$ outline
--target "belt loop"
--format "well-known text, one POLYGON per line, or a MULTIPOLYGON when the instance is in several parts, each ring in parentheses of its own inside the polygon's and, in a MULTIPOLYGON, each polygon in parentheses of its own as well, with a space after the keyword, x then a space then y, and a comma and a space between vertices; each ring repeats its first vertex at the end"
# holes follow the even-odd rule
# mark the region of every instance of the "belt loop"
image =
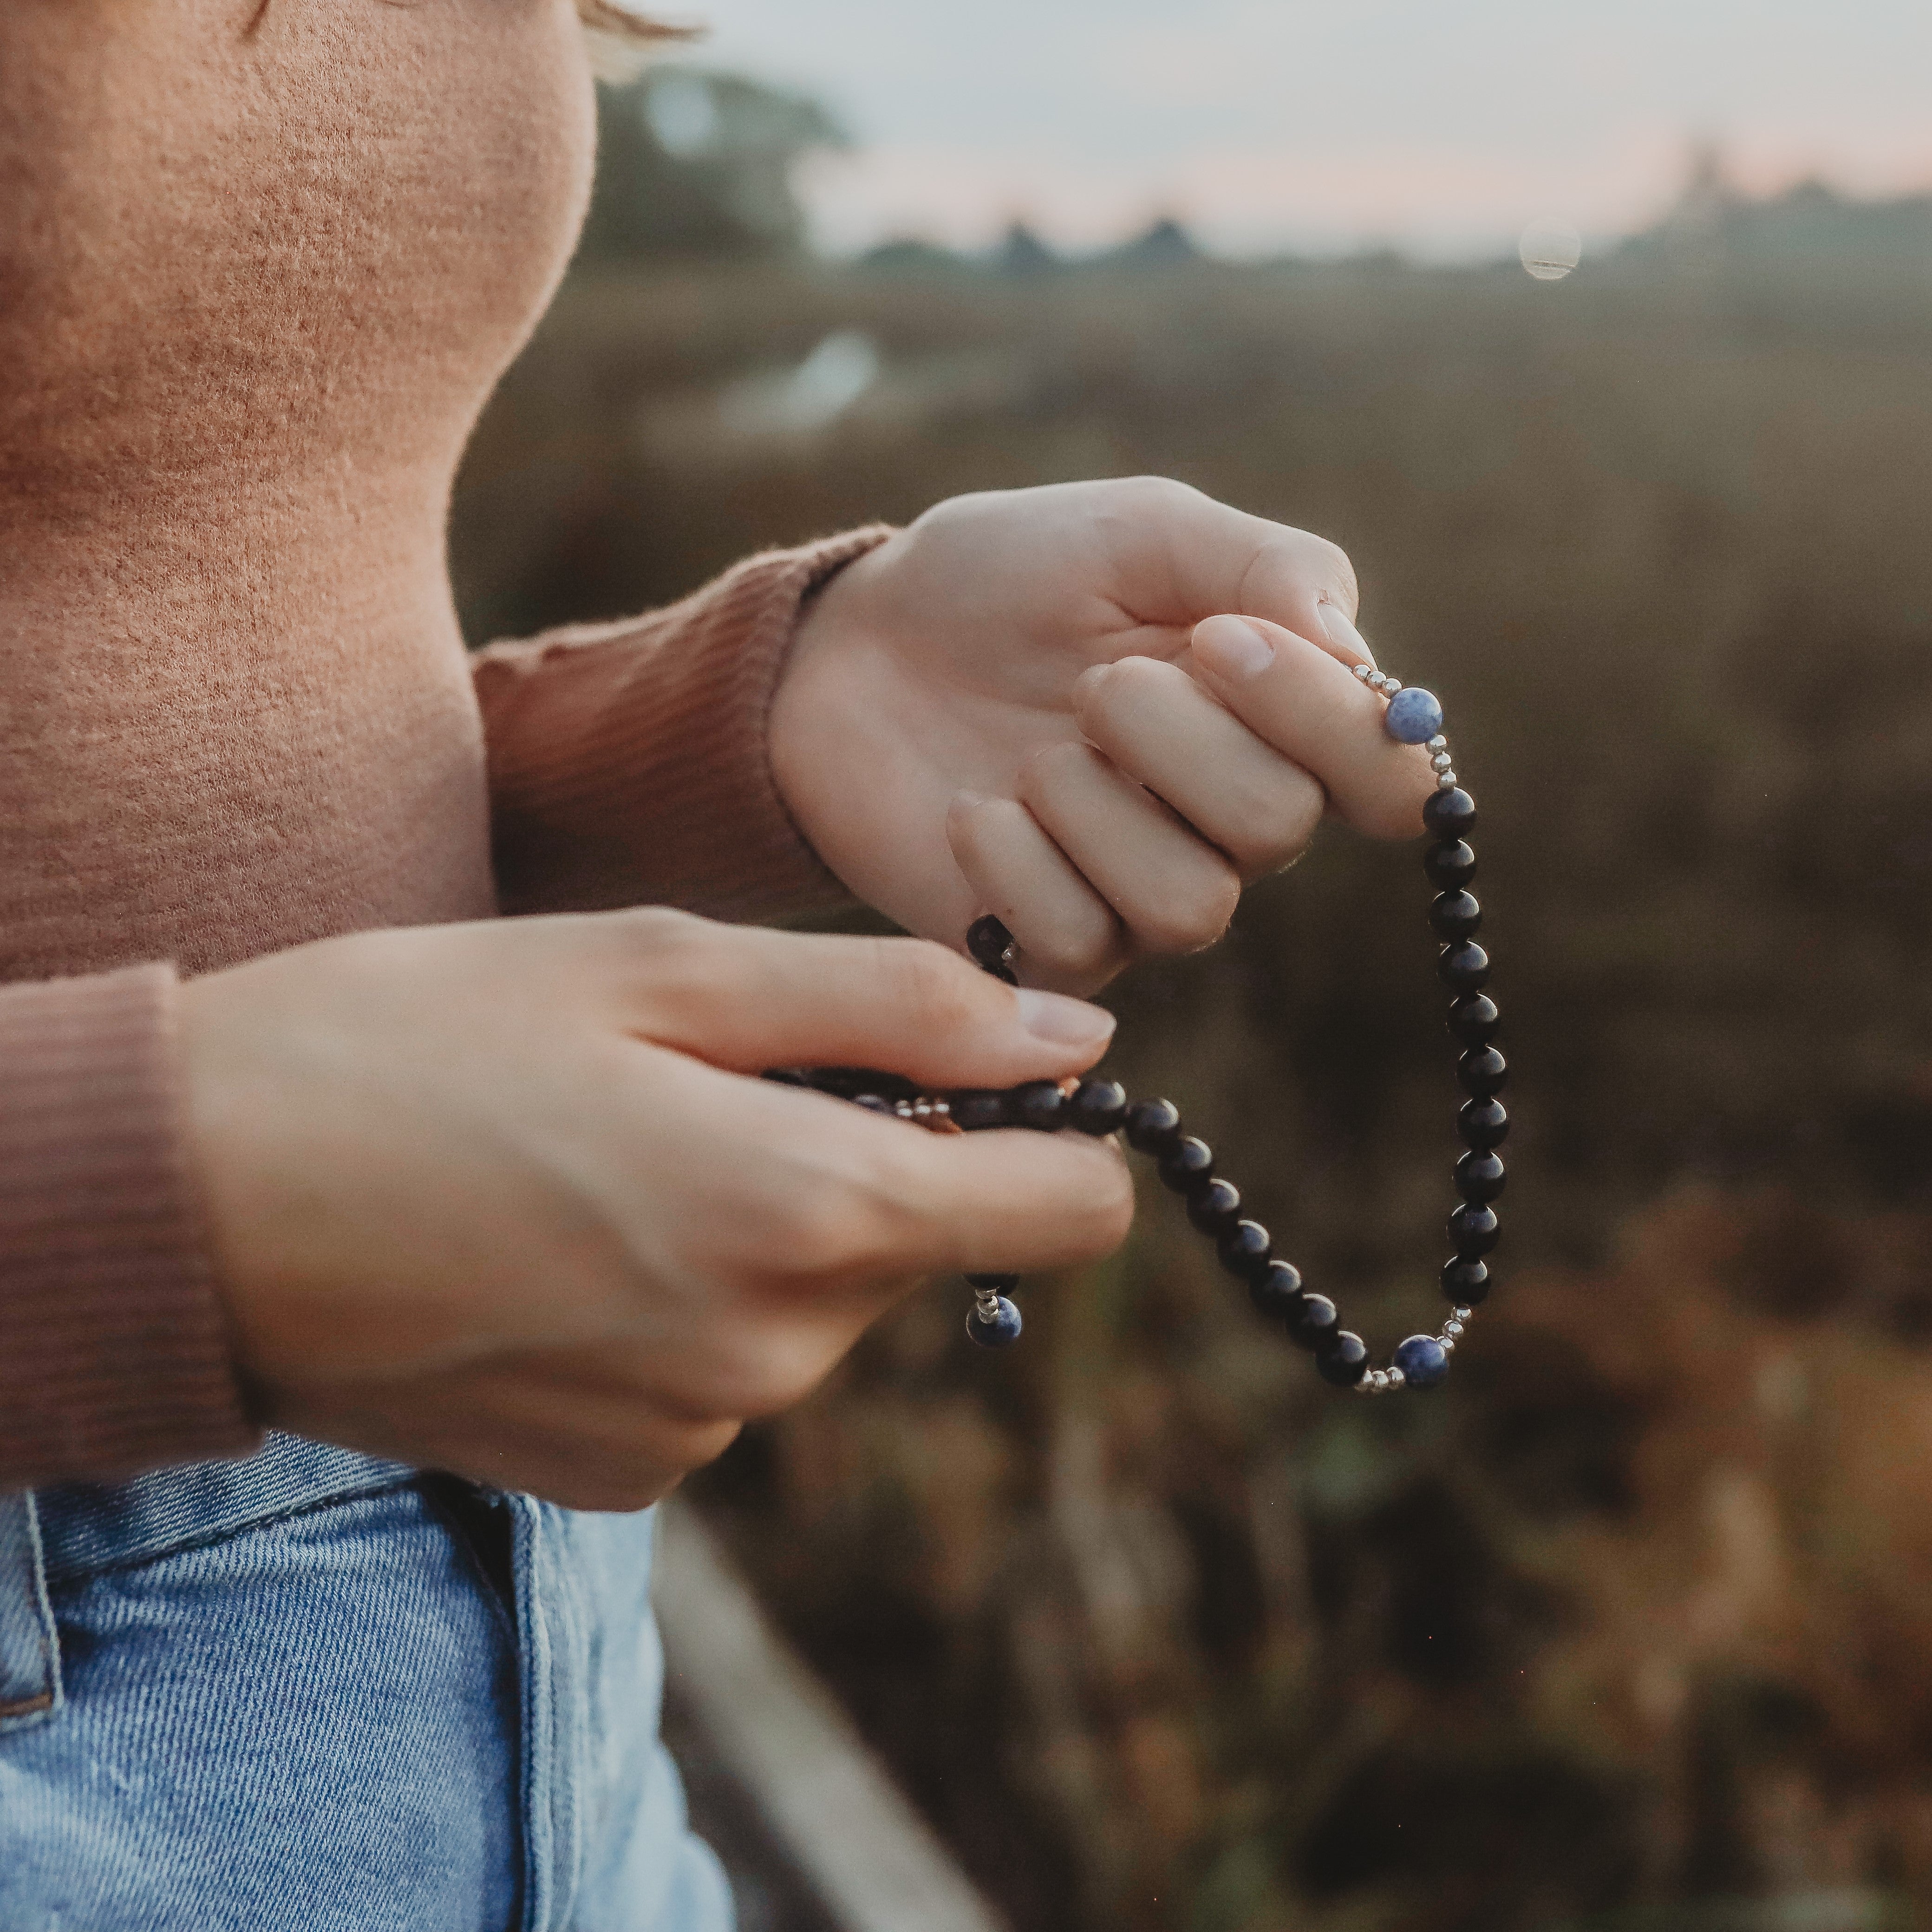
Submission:
POLYGON ((63 1702, 58 1640, 47 1589, 36 1506, 31 1491, 0 1494, 0 1735, 45 1721, 58 1712, 63 1702))

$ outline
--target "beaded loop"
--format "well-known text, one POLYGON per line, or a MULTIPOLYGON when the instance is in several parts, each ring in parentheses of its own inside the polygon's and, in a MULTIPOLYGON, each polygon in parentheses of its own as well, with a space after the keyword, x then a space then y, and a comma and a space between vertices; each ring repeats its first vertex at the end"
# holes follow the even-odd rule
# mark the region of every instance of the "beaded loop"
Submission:
MULTIPOLYGON (((1384 728, 1398 742, 1426 747, 1437 787, 1423 806, 1424 827, 1433 839, 1424 856, 1424 871, 1437 893, 1428 914, 1439 946, 1437 975, 1453 994, 1447 1024, 1460 1049, 1456 1076, 1466 1098, 1456 1118, 1466 1151, 1454 1165, 1456 1204, 1447 1223, 1450 1258, 1442 1267, 1439 1286, 1452 1311, 1438 1333, 1409 1336, 1378 1369, 1360 1336, 1342 1328, 1335 1302, 1306 1288, 1297 1269, 1276 1253, 1268 1229, 1243 1214, 1240 1192, 1216 1169, 1215 1156, 1205 1141, 1186 1133, 1179 1111, 1165 1098, 1132 1102, 1117 1082, 1090 1076, 1082 1081, 1027 1082, 1010 1089, 924 1095, 899 1077, 851 1069, 774 1071, 766 1077, 817 1089, 934 1131, 958 1133, 1008 1126, 1102 1136, 1121 1132, 1131 1148, 1155 1160, 1162 1184, 1181 1197, 1190 1222, 1214 1244, 1222 1268, 1245 1286, 1256 1310, 1312 1354, 1318 1373, 1330 1384, 1368 1395, 1438 1388, 1447 1378, 1458 1343, 1490 1288, 1487 1256, 1501 1239, 1495 1202, 1504 1192, 1507 1174, 1497 1150, 1508 1137, 1510 1117, 1498 1097, 1508 1078, 1506 1058, 1492 1043, 1502 1022, 1497 1004, 1486 992, 1491 960, 1476 938, 1484 914, 1469 887, 1478 865, 1467 836, 1477 824, 1476 803, 1456 778, 1438 699, 1362 664, 1354 675, 1386 699, 1384 728)), ((976 1298, 965 1325, 973 1341, 988 1348, 1009 1347, 1022 1332, 1015 1274, 973 1274, 965 1277, 976 1298)), ((966 948, 977 964, 1008 984, 1018 984, 1014 938, 1000 920, 989 914, 973 921, 966 948)))

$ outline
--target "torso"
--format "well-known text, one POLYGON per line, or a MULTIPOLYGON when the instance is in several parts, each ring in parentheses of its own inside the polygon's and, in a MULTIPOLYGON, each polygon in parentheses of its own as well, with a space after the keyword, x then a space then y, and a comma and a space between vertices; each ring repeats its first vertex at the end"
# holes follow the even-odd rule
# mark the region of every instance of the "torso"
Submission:
POLYGON ((444 572, 443 531, 451 477, 476 413, 561 274, 588 184, 592 109, 572 0, 9 0, 0 10, 0 977, 26 978, 162 957, 197 971, 310 938, 365 926, 482 916, 494 908, 481 733, 444 572))

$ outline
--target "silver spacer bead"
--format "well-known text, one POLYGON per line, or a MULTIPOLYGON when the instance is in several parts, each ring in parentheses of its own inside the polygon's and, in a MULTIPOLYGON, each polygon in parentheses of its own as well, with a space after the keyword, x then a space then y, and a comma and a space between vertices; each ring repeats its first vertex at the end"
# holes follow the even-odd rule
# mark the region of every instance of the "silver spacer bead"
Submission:
POLYGON ((1452 1318, 1444 1324, 1444 1335, 1452 1338, 1461 1336, 1465 1331, 1465 1324, 1460 1320, 1452 1318))
POLYGON ((1445 736, 1438 733, 1427 741, 1427 748, 1432 753, 1439 753, 1447 750, 1448 742, 1445 736))
POLYGON ((1473 1318, 1474 1309, 1468 1306, 1456 1306, 1452 1311, 1454 1319, 1466 1324, 1473 1318))
POLYGON ((1385 1391, 1389 1385, 1387 1372, 1379 1370, 1371 1371, 1364 1379, 1375 1393, 1379 1394, 1385 1391))
POLYGON ((1453 767, 1453 760, 1447 751, 1436 754, 1431 760, 1433 769, 1439 772, 1450 770, 1453 767))
POLYGON ((1443 770, 1438 772, 1437 780, 1437 789, 1444 790, 1455 788, 1458 783, 1457 776, 1453 770, 1443 770))
POLYGON ((1386 1372, 1387 1386, 1392 1390, 1400 1389, 1405 1385, 1406 1378, 1403 1372, 1400 1368, 1392 1367, 1386 1372))
MULTIPOLYGON (((1359 681, 1367 682, 1372 675, 1372 668, 1365 663, 1359 663, 1352 668, 1354 674, 1359 681)), ((1357 1387, 1361 1387, 1362 1384, 1358 1383, 1357 1387)))
POLYGON ((1456 1345, 1455 1340, 1444 1331, 1444 1334, 1436 1338, 1438 1344, 1445 1354, 1454 1354, 1456 1345))
POLYGON ((1384 677, 1382 686, 1384 694, 1391 697, 1403 688, 1400 680, 1392 677, 1384 677))

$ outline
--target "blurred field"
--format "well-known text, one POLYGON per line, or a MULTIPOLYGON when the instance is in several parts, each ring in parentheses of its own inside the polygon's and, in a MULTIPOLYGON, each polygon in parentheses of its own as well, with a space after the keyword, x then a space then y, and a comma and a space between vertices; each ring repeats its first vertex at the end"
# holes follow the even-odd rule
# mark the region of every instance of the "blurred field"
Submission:
MULTIPOLYGON (((1932 346, 1925 271, 1880 256, 1759 266, 1657 248, 1546 285, 1507 272, 1419 272, 1390 264, 994 275, 752 266, 574 280, 491 411, 460 489, 453 548, 466 623, 477 638, 665 602, 744 553, 981 488, 1157 470, 1346 545, 1382 663, 1444 694, 1474 790, 1516 1120, 1498 1290, 1442 1399, 1371 1405, 1331 1397, 1215 1278, 1168 1202, 1150 1198, 1130 1250, 1094 1275, 1032 1286, 1023 1348, 986 1359, 962 1340, 963 1289, 935 1283, 804 1409, 750 1436, 699 1488, 782 1613, 1021 1931, 1850 1932, 1932 1922, 1932 346)), ((1415 855, 1336 836, 1252 899, 1220 948, 1122 981, 1120 1077, 1180 1102, 1316 1286, 1336 1289, 1381 1346, 1432 1319, 1454 1099, 1415 855)))

